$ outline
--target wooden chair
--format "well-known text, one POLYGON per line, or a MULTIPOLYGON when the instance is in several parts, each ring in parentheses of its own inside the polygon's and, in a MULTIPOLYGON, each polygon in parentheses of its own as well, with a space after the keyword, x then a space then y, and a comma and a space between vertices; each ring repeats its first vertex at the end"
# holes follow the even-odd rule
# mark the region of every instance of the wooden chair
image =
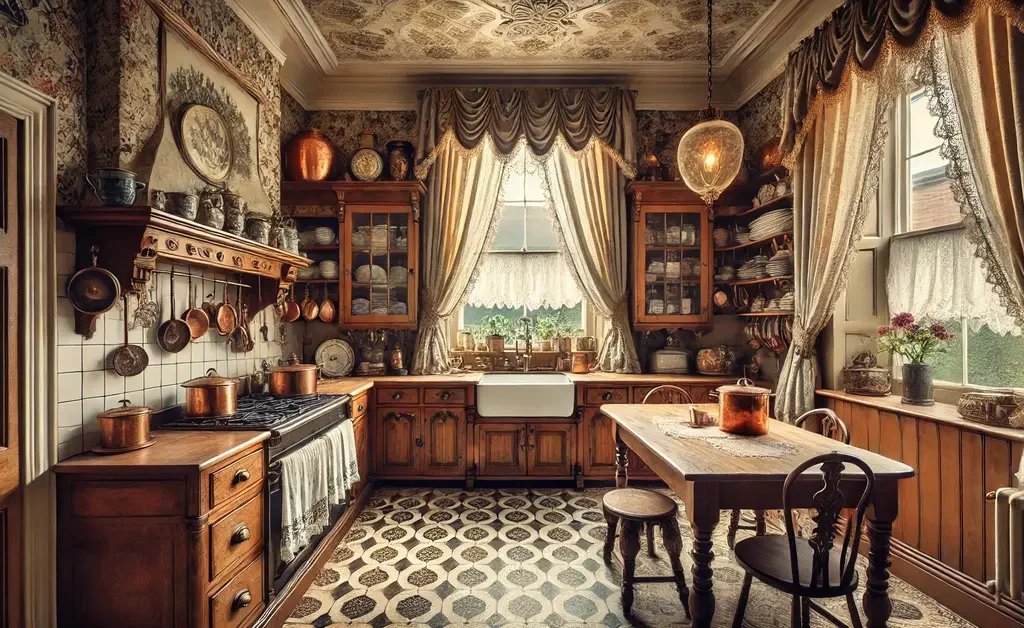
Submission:
POLYGON ((809 615, 811 608, 838 626, 844 626, 835 616, 810 600, 845 596, 854 628, 862 626, 853 595, 859 581, 856 564, 865 511, 873 494, 875 479, 870 467, 857 457, 836 451, 808 459, 789 474, 783 488, 783 506, 787 535, 770 535, 746 538, 735 545, 734 554, 737 562, 746 572, 732 628, 741 628, 753 578, 792 596, 791 623, 792 628, 809 628, 809 615), (798 537, 794 528, 790 496, 803 472, 819 463, 821 467, 822 488, 813 496, 818 510, 814 518, 816 525, 810 538, 798 537), (847 465, 857 467, 863 475, 863 489, 852 517, 846 521, 841 550, 835 549, 835 541, 846 496, 841 487, 841 476, 847 465))
MULTIPOLYGON (((848 445, 851 437, 845 424, 832 410, 825 408, 809 410, 797 418, 794 423, 798 427, 803 428, 808 418, 819 417, 818 433, 832 439, 848 445)), ((753 530, 756 536, 761 536, 765 534, 766 528, 764 511, 755 511, 755 524, 748 526, 740 525, 740 509, 734 509, 731 514, 729 527, 727 533, 727 543, 730 548, 734 548, 737 531, 742 530, 753 530)))
POLYGON ((678 507, 675 501, 663 494, 652 490, 628 487, 612 490, 604 495, 603 508, 608 527, 604 548, 604 554, 606 562, 611 558, 618 522, 623 522, 619 539, 619 547, 623 560, 622 589, 622 603, 625 616, 629 616, 634 598, 634 585, 645 583, 675 583, 686 617, 690 618, 688 599, 689 593, 681 560, 682 542, 677 519, 678 507), (654 540, 653 525, 661 525, 664 544, 673 570, 673 576, 635 576, 636 558, 640 549, 640 533, 647 527, 648 554, 655 556, 653 545, 654 540))
MULTIPOLYGON (((681 562, 682 542, 677 520, 678 507, 674 501, 661 493, 647 489, 631 488, 623 488, 610 491, 603 498, 604 516, 609 525, 605 545, 605 561, 610 560, 619 521, 623 523, 619 537, 624 566, 622 585, 623 608, 625 615, 629 615, 634 598, 633 585, 639 583, 654 583, 675 582, 687 618, 689 618, 688 591, 681 562), (635 577, 635 564, 640 545, 640 534, 645 528, 649 556, 655 557, 654 538, 656 524, 661 526, 664 543, 672 566, 673 576, 635 577)), ((641 403, 646 404, 658 395, 660 401, 673 404, 692 403, 689 393, 680 387, 672 385, 660 385, 646 393, 641 403)))

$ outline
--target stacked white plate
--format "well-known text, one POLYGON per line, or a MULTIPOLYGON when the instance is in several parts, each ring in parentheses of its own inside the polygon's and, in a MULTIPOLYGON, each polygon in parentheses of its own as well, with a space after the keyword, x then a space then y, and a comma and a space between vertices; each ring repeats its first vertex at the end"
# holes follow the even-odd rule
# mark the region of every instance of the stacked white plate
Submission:
POLYGON ((660 315, 664 314, 664 301, 660 299, 653 299, 648 301, 648 314, 655 315, 660 315))
POLYGON ((736 273, 735 269, 731 266, 724 265, 719 267, 716 271, 714 278, 719 281, 731 281, 735 279, 736 273))
POLYGON ((376 265, 371 266, 364 265, 357 268, 355 272, 355 279, 358 284, 368 284, 372 282, 375 284, 387 284, 387 272, 383 267, 376 265))
POLYGON ((791 231, 793 227, 793 210, 790 208, 770 211, 751 221, 750 228, 749 237, 751 241, 761 240, 780 233, 791 231))
POLYGON ((339 277, 338 263, 330 260, 324 260, 319 263, 319 268, 320 276, 326 279, 335 279, 339 277))
POLYGON ((386 225, 378 225, 371 228, 365 225, 356 229, 352 235, 352 246, 355 248, 371 248, 376 251, 385 251, 388 247, 388 229, 386 225))
POLYGON ((391 283, 393 287, 406 284, 408 280, 408 270, 402 266, 391 266, 391 283))
POLYGON ((715 246, 719 248, 723 248, 729 245, 730 241, 730 235, 727 229, 719 227, 713 230, 713 238, 715 246))
POLYGON ((296 276, 300 280, 306 280, 315 279, 320 276, 320 268, 316 265, 312 265, 310 266, 298 269, 296 276))
POLYGON ((390 306, 390 314, 395 315, 406 315, 408 312, 407 308, 407 304, 403 302, 392 302, 390 306))
POLYGON ((371 295, 371 312, 375 315, 388 315, 388 301, 387 294, 381 293, 375 293, 371 295))
POLYGON ((658 275, 665 275, 665 262, 658 260, 653 260, 649 265, 647 269, 647 273, 658 275))
POLYGON ((766 268, 768 261, 767 256, 762 255, 758 255, 744 263, 737 271, 737 277, 742 280, 760 279, 768 276, 766 268))
POLYGON ((793 291, 789 291, 779 298, 779 302, 780 310, 787 311, 793 311, 795 308, 795 295, 793 291))
POLYGON ((749 230, 747 227, 739 226, 734 234, 734 238, 737 244, 741 244, 750 241, 750 235, 749 230))
POLYGON ((314 229, 314 239, 316 244, 324 246, 332 244, 336 242, 334 231, 327 227, 318 227, 314 229))
POLYGON ((669 261, 665 263, 665 275, 668 277, 680 277, 680 261, 669 261))
POLYGON ((782 249, 773 256, 766 265, 766 269, 769 275, 773 277, 779 277, 792 275, 793 266, 791 252, 787 249, 782 249))
POLYGON ((356 298, 352 300, 352 315, 364 316, 370 314, 370 301, 363 298, 356 298))

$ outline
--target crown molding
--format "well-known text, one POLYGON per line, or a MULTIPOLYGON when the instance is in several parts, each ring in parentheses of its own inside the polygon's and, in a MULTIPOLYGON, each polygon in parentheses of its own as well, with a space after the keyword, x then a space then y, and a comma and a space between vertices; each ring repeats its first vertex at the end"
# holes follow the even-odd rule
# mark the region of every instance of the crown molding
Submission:
POLYGON ((227 5, 267 49, 280 65, 284 65, 287 59, 287 55, 281 47, 276 39, 270 35, 259 20, 238 0, 225 0, 227 5))
MULTIPOLYGON (((287 56, 281 72, 281 84, 305 109, 408 110, 417 108, 416 92, 427 86, 499 84, 503 86, 576 85, 626 85, 638 92, 637 109, 683 110, 702 109, 706 103, 706 64, 702 61, 605 62, 596 60, 501 62, 490 60, 371 61, 339 60, 302 0, 227 0, 232 9, 244 4, 255 25, 252 30, 264 41, 261 30, 272 43, 276 31, 284 38, 276 45, 287 56)), ((740 108, 783 70, 790 50, 826 18, 844 0, 777 0, 715 65, 714 104, 728 110, 740 108)))

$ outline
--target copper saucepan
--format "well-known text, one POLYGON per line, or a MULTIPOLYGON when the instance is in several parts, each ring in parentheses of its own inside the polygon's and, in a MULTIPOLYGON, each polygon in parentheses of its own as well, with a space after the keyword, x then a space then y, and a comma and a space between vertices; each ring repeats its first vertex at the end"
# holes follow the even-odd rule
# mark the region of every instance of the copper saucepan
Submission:
POLYGON ((237 411, 237 402, 239 383, 238 378, 220 377, 214 368, 207 370, 206 376, 189 380, 181 385, 186 388, 186 415, 192 417, 216 417, 234 415, 237 411))
POLYGON ((270 394, 274 396, 291 396, 315 394, 320 373, 320 366, 313 364, 300 364, 297 356, 293 354, 291 359, 286 363, 282 362, 277 366, 270 368, 269 381, 270 394))

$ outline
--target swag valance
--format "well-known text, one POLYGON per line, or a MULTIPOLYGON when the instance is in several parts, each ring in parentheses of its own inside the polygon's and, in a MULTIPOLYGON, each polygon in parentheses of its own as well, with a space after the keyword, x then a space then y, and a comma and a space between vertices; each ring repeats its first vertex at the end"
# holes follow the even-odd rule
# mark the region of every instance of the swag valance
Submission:
POLYGON ((789 55, 784 88, 782 152, 787 154, 793 149, 814 97, 820 91, 832 91, 839 87, 848 64, 852 62, 862 70, 871 71, 880 58, 888 40, 903 47, 909 47, 917 43, 934 19, 960 21, 979 8, 990 7, 1020 25, 1024 23, 1024 0, 848 0, 789 55))
POLYGON ((519 140, 524 137, 533 154, 540 156, 548 153, 560 138, 574 151, 580 151, 596 140, 613 156, 628 178, 634 178, 636 146, 635 92, 619 87, 606 88, 560 88, 526 89, 472 88, 438 88, 425 90, 419 93, 419 134, 416 146, 417 178, 425 179, 444 142, 457 141, 464 149, 474 149, 489 135, 498 154, 507 155, 514 151, 519 140))

